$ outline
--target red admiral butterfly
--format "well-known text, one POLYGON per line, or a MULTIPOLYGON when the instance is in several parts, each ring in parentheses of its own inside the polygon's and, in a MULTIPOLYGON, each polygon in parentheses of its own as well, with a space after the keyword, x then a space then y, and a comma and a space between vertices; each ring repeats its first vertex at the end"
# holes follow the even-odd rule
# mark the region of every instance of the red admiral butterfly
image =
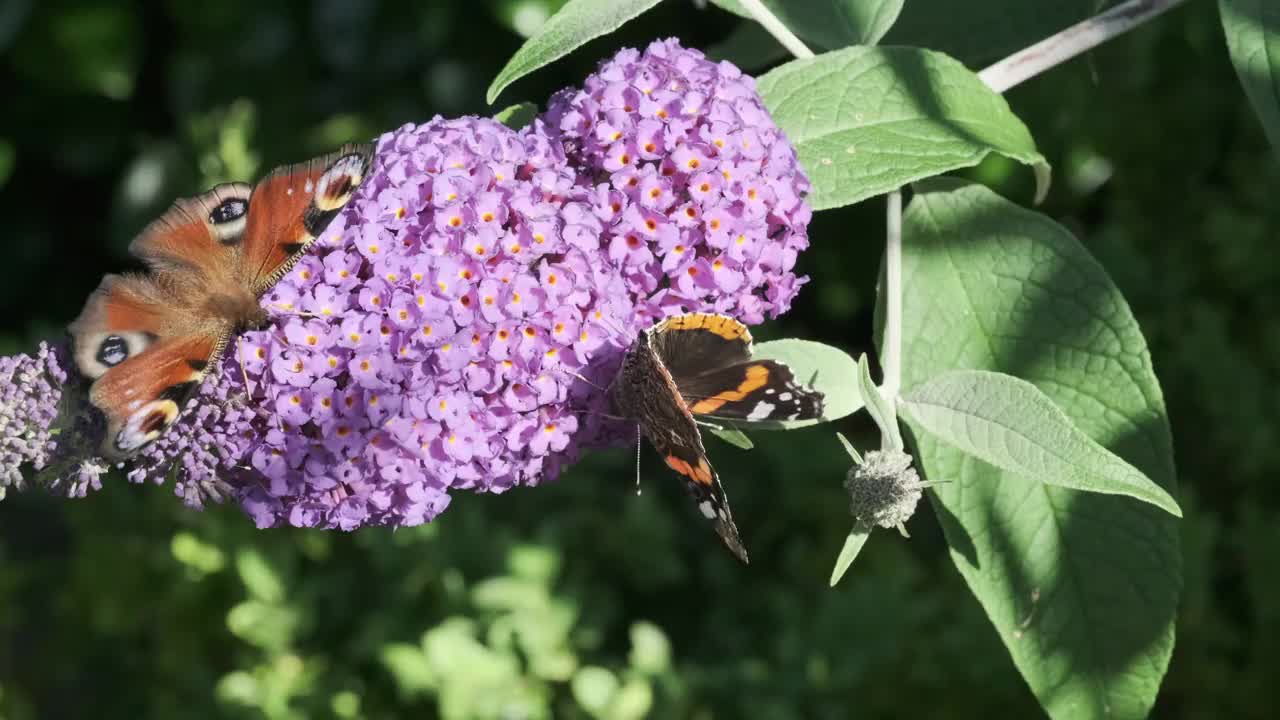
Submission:
POLYGON ((671 468, 681 475, 700 512, 713 523, 723 542, 745 563, 748 559, 734 523, 724 491, 708 459, 695 418, 747 421, 815 419, 823 412, 823 394, 797 383, 790 368, 776 360, 752 360, 752 339, 747 326, 730 317, 702 313, 673 316, 640 333, 627 352, 610 392, 617 412, 634 421, 671 468))

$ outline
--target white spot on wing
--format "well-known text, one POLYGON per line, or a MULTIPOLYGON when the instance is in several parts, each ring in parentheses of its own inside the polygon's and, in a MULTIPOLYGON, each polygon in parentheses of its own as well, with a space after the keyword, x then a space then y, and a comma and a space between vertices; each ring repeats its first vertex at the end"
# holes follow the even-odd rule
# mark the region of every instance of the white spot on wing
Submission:
POLYGON ((708 519, 712 519, 716 518, 716 512, 711 502, 703 500, 698 506, 701 513, 708 519))
POLYGON ((790 392, 779 394, 778 398, 780 401, 787 402, 791 401, 793 398, 793 394, 790 392))
POLYGON ((747 420, 761 420, 769 417, 776 406, 770 403, 761 401, 757 404, 747 416, 747 420))

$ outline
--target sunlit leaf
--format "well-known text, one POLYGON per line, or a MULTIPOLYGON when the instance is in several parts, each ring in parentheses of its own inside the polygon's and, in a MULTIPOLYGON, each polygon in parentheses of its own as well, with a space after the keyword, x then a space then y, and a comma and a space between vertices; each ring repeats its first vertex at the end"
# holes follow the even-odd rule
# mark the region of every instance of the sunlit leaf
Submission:
MULTIPOLYGON (((1172 493, 1175 487, 1170 435, 1161 393, 1142 334, 1122 296, 1103 269, 1069 232, 1046 217, 1011 204, 983 187, 939 179, 920 184, 904 218, 903 279, 903 395, 950 370, 983 370, 1006 373, 1032 382, 1079 430, 1172 493)), ((986 612, 1035 695, 1054 718, 1144 717, 1150 710, 1170 657, 1181 576, 1177 521, 1162 509, 1124 497, 1072 491, 1011 475, 943 442, 909 419, 920 466, 928 480, 953 480, 930 491, 955 563, 986 612)))
POLYGON ((899 400, 899 409, 916 427, 981 460, 1029 480, 1081 491, 1123 495, 1151 503, 1178 517, 1182 514, 1177 502, 1165 491, 1132 466, 1089 438, 1034 384, 1008 375, 988 371, 958 370, 943 373, 919 385, 899 400))
POLYGON ((702 424, 707 432, 736 447, 743 450, 750 450, 754 448, 754 444, 747 435, 737 428, 716 426, 702 424))
POLYGON ((494 119, 515 130, 523 129, 535 118, 538 112, 538 106, 529 102, 522 102, 505 108, 494 115, 494 119))
POLYGON ((1039 169, 1037 198, 1047 192, 1047 166, 1025 125, 1011 112, 1006 101, 964 66, 941 53, 912 48, 878 48, 854 47, 788 63, 759 78, 758 88, 779 126, 786 132, 814 186, 810 201, 816 210, 839 207, 894 190, 913 181, 977 164, 993 152, 1039 169))
POLYGON ((612 32, 627 22, 655 6, 660 0, 569 0, 561 9, 541 26, 537 33, 526 41, 493 80, 486 93, 486 101, 492 104, 504 89, 516 80, 564 56, 592 39, 612 32))
POLYGON ((871 378, 867 359, 865 354, 858 359, 858 388, 864 404, 873 420, 879 427, 888 449, 903 450, 903 443, 896 415, 871 378))
POLYGON ((629 662, 632 668, 645 675, 657 675, 670 669, 672 652, 670 642, 662 629, 652 623, 641 621, 632 624, 630 630, 631 649, 629 656, 629 662))
POLYGON ((400 692, 408 694, 425 691, 435 687, 438 681, 433 672, 421 647, 406 643, 393 643, 383 647, 380 652, 380 659, 394 679, 400 692))
POLYGON ((855 522, 847 537, 834 566, 829 581, 829 586, 834 587, 848 570, 859 554, 871 534, 874 527, 860 522, 855 522))
POLYGON ((856 464, 861 464, 863 460, 862 456, 848 439, 845 437, 843 433, 837 431, 836 436, 851 459, 856 464))
POLYGON ((285 594, 285 587, 277 571, 257 549, 251 547, 240 550, 236 556, 236 569, 249 594, 265 603, 277 603, 283 601, 285 594))
POLYGON ((653 691, 648 681, 642 678, 634 678, 629 680, 618 690, 609 706, 607 716, 611 720, 639 720, 648 717, 653 705, 653 691))
POLYGON ((600 718, 606 717, 605 713, 619 688, 618 678, 608 669, 597 666, 586 666, 579 669, 571 681, 571 689, 575 700, 582 708, 595 717, 600 718))

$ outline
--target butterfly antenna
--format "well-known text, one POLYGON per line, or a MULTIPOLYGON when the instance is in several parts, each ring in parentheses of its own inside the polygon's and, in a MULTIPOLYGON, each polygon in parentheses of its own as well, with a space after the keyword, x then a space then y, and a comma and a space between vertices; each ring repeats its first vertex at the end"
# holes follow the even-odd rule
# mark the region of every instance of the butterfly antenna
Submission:
POLYGON ((624 328, 618 324, 611 318, 602 314, 600 318, 601 323, 613 332, 611 341, 623 342, 627 334, 624 328))
POLYGON ((583 415, 589 416, 593 415, 611 421, 624 421, 631 420, 631 418, 585 409, 570 409, 570 412, 583 415))
POLYGON ((558 370, 574 377, 580 380, 594 388, 603 392, 607 392, 607 388, 603 387, 582 375, 574 371, 559 368, 558 370))
POLYGON ((298 310, 294 310, 292 307, 277 303, 273 303, 272 307, 282 311, 282 314, 306 318, 320 318, 320 315, 308 311, 298 310))
POLYGON ((641 495, 640 476, 641 444, 642 438, 642 427, 637 423, 636 428, 637 441, 636 439, 636 474, 635 478, 636 496, 641 495))

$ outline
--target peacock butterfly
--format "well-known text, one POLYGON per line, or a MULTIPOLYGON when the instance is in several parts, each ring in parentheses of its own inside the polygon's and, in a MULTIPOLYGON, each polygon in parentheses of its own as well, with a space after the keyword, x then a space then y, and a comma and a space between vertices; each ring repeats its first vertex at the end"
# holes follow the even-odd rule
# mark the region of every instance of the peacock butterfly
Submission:
POLYGON ((106 417, 106 432, 100 452, 111 460, 124 460, 170 428, 235 331, 264 325, 267 317, 258 299, 278 282, 351 198, 367 174, 374 156, 373 144, 345 145, 339 150, 304 163, 277 168, 254 186, 241 183, 222 184, 194 197, 179 200, 135 239, 128 250, 148 267, 148 272, 106 276, 90 296, 80 316, 68 327, 76 367, 90 382, 88 401, 106 417))

